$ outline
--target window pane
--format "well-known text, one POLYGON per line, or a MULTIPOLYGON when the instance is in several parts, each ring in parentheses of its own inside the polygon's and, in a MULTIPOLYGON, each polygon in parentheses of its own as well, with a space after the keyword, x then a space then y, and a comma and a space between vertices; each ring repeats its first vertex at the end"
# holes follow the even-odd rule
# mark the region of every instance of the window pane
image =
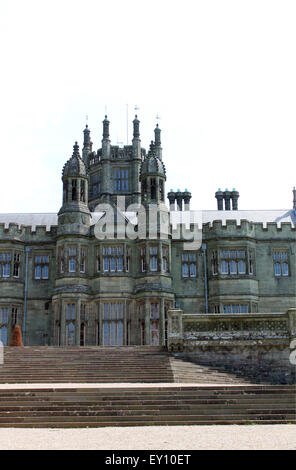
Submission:
POLYGON ((246 265, 244 261, 239 261, 238 265, 239 273, 240 274, 245 274, 246 272, 246 265))
POLYGON ((190 276, 192 277, 196 277, 196 266, 193 262, 191 265, 190 263, 190 276))
POLYGON ((288 276, 288 264, 284 262, 283 264, 282 262, 282 275, 284 276, 288 276))
POLYGON ((48 266, 46 265, 44 265, 42 269, 42 278, 44 279, 48 279, 48 266))
POLYGON ((40 279, 41 277, 41 266, 39 265, 35 267, 35 279, 40 279))
POLYGON ((278 262, 274 264, 274 273, 276 276, 280 276, 281 274, 281 267, 280 262, 279 264, 278 262))
POLYGON ((230 273, 233 274, 237 274, 237 265, 235 261, 231 261, 230 264, 230 273))
POLYGON ((7 328, 8 327, 4 326, 0 328, 0 341, 4 344, 2 345, 7 345, 7 328))
POLYGON ((228 262, 224 261, 222 261, 221 266, 221 273, 224 274, 228 274, 228 262))

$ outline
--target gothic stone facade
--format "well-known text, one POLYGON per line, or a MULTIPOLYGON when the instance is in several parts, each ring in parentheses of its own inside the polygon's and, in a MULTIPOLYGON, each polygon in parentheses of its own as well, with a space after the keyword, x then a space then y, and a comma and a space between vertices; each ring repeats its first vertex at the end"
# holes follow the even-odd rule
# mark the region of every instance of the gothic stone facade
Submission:
MULTIPOLYGON (((290 211, 239 211, 237 191, 217 191, 218 211, 202 211, 202 248, 184 250, 184 239, 172 237, 171 228, 166 238, 159 229, 156 238, 97 238, 96 227, 104 213, 104 204, 115 208, 119 196, 126 197, 118 226, 130 223, 134 215, 126 206, 141 204, 146 209, 150 203, 158 208, 160 216, 168 213, 165 203, 166 170, 162 159, 161 134, 157 125, 148 153, 141 145, 138 119, 133 120, 133 144, 122 147, 111 145, 109 137, 109 120, 104 117, 102 147, 97 151, 93 151, 88 126, 84 131, 84 143, 81 158, 77 142, 73 154, 63 168, 63 204, 58 214, 0 214, 0 338, 4 344, 9 344, 13 325, 17 323, 22 327, 24 345, 165 345, 167 340, 167 311, 173 307, 178 307, 186 314, 229 314, 242 315, 247 313, 284 312, 296 306, 295 297, 296 268, 295 235, 296 203, 290 211)), ((189 210, 190 192, 168 192, 171 213, 177 213, 184 209, 189 210)))

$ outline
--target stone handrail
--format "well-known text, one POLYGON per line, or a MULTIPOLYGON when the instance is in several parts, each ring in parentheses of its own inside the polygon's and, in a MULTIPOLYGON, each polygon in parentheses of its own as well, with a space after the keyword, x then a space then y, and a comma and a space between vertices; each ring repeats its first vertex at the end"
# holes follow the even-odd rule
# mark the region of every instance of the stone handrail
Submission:
POLYGON ((192 350, 196 347, 207 347, 215 344, 219 346, 256 344, 264 345, 267 347, 272 345, 282 347, 296 337, 296 308, 291 308, 287 312, 281 313, 259 313, 237 314, 184 314, 181 309, 170 309, 168 312, 168 350, 175 351, 192 350))

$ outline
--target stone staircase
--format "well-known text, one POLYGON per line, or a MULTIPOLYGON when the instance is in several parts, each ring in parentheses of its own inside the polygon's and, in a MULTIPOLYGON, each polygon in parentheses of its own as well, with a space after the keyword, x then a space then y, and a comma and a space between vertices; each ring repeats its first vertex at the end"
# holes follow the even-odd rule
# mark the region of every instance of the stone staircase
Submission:
POLYGON ((233 384, 254 383, 251 377, 239 377, 234 374, 228 373, 209 366, 195 364, 169 354, 163 348, 155 347, 136 346, 124 347, 40 347, 4 347, 4 363, 0 368, 0 384, 7 383, 112 383, 188 383, 233 384))
POLYGON ((104 347, 4 347, 4 364, 0 366, 0 427, 71 427, 133 426, 207 424, 296 423, 295 412, 295 385, 264 385, 256 383, 252 377, 240 376, 226 371, 217 366, 194 363, 168 353, 161 347, 104 347))
POLYGON ((0 368, 0 383, 111 383, 156 383, 163 382, 170 383, 175 382, 168 355, 161 348, 141 347, 112 347, 108 348, 98 347, 4 347, 4 364, 0 368))
POLYGON ((265 424, 296 423, 295 408, 295 386, 289 386, 190 386, 176 386, 167 386, 122 387, 84 388, 53 388, 21 390, 17 389, 0 390, 0 427, 31 427, 58 428, 120 426, 185 425, 234 424, 265 424))

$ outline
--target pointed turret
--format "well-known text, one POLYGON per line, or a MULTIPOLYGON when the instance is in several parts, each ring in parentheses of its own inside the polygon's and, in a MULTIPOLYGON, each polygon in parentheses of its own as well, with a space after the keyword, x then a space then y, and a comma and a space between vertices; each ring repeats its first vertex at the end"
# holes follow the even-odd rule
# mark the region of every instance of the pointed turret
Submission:
POLYGON ((109 140, 109 135, 110 137, 109 130, 109 126, 110 122, 107 118, 107 115, 105 115, 105 119, 103 121, 103 140, 109 140))
POLYGON ((86 126, 83 132, 84 134, 84 140, 83 144, 82 155, 83 160, 87 165, 87 159, 88 155, 92 152, 92 144, 90 136, 90 128, 89 130, 87 123, 86 126))
POLYGON ((157 122, 156 127, 154 130, 155 140, 155 149, 157 157, 161 160, 162 160, 162 155, 161 138, 161 130, 159 127, 158 123, 157 122))
POLYGON ((101 160, 102 164, 101 177, 101 195, 103 199, 107 202, 109 202, 112 192, 111 163, 110 165, 111 151, 111 143, 109 137, 110 137, 109 130, 109 126, 110 122, 107 118, 107 115, 105 115, 105 119, 103 121, 103 130, 102 149, 102 153, 101 160))
POLYGON ((140 121, 138 119, 137 115, 135 115, 135 119, 133 121, 133 139, 138 139, 140 138, 140 134, 139 127, 140 121))
POLYGON ((78 142, 74 143, 72 156, 66 163, 63 168, 62 176, 63 186, 63 204, 59 212, 59 232, 83 232, 87 231, 90 224, 90 214, 88 206, 88 177, 85 164, 84 163, 80 156, 78 142))
POLYGON ((133 161, 132 174, 132 178, 133 198, 135 202, 140 203, 141 196, 140 175, 140 169, 142 160, 141 157, 141 151, 140 128, 140 122, 136 114, 133 123, 133 132, 132 149, 133 161))
POLYGON ((164 201, 166 173, 165 167, 162 161, 158 158, 157 153, 157 148, 154 143, 155 142, 151 141, 150 148, 146 157, 141 166, 140 178, 142 186, 142 203, 163 203, 164 201))

